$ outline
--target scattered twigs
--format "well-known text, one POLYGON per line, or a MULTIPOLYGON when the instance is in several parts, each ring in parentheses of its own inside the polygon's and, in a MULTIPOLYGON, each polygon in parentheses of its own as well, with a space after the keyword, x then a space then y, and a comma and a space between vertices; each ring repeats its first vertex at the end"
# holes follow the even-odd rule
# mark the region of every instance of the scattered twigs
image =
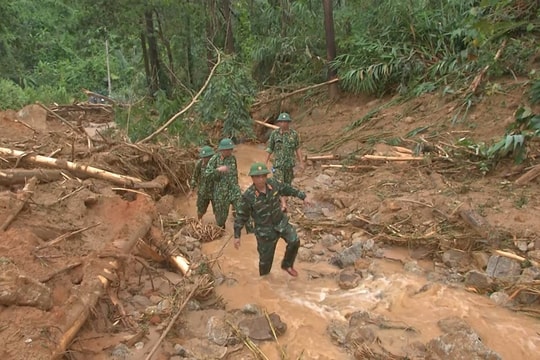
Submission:
POLYGON ((211 70, 209 75, 205 82, 197 94, 193 98, 191 102, 183 109, 177 113, 173 116, 154 132, 145 138, 139 141, 138 143, 142 143, 146 142, 150 140, 167 128, 171 124, 181 115, 189 110, 197 101, 199 97, 205 90, 214 74, 215 71, 221 61, 219 50, 217 53, 217 61, 211 70))
POLYGON ((160 345, 163 340, 171 329, 185 307, 189 301, 193 296, 201 285, 206 279, 207 275, 203 275, 195 285, 184 301, 179 308, 175 315, 171 319, 167 327, 163 332, 158 340, 150 352, 144 360, 150 360, 160 345))
POLYGON ((268 323, 277 346, 280 352, 282 360, 286 360, 287 358, 286 354, 283 348, 280 344, 274 327, 272 322, 267 311, 265 309, 264 313, 268 323))
POLYGON ((57 270, 50 274, 40 279, 39 278, 39 282, 43 283, 47 282, 56 276, 62 273, 70 270, 77 267, 82 265, 82 262, 75 262, 77 263, 70 264, 62 268, 57 270))
POLYGON ((54 239, 53 240, 38 246, 35 249, 35 251, 48 247, 55 245, 69 238, 70 237, 88 230, 95 227, 99 226, 101 223, 97 223, 92 225, 91 225, 71 232, 63 234, 54 239))
POLYGON ((256 358, 257 359, 269 360, 269 359, 259 347, 247 336, 239 329, 233 324, 231 322, 227 320, 226 322, 233 330, 238 338, 240 338, 242 341, 246 346, 253 354, 256 358))
POLYGON ((93 167, 68 161, 32 154, 27 154, 21 151, 5 148, 0 148, 0 154, 18 157, 23 157, 20 161, 43 165, 80 172, 88 176, 105 180, 124 186, 131 186, 134 184, 143 182, 139 179, 134 177, 114 173, 93 167))
POLYGON ((73 191, 67 194, 53 202, 54 203, 49 204, 49 206, 52 205, 59 203, 68 198, 74 195, 79 192, 85 188, 85 186, 81 186, 79 187, 73 191))
POLYGON ((17 216, 31 197, 37 184, 37 177, 32 177, 24 187, 22 191, 17 194, 17 198, 18 202, 12 212, 8 216, 0 227, 0 231, 5 231, 11 223, 17 216))

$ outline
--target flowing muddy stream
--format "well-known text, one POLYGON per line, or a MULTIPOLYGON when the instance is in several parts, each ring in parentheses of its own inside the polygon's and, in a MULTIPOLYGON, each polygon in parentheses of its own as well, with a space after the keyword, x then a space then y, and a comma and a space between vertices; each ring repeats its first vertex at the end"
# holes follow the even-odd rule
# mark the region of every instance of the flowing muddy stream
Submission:
MULTIPOLYGON (((381 315, 395 324, 402 324, 402 329, 391 329, 376 333, 388 351, 401 354, 404 346, 415 341, 425 343, 442 334, 437 323, 440 319, 456 316, 466 321, 479 335, 484 344, 501 355, 503 359, 540 359, 540 323, 535 319, 506 309, 497 305, 487 297, 468 292, 458 286, 454 287, 430 281, 426 277, 405 272, 401 263, 409 258, 407 249, 389 248, 385 249, 385 258, 374 260, 375 275, 362 280, 359 286, 350 290, 341 290, 334 278, 339 269, 325 262, 314 263, 296 262, 295 266, 299 272, 299 278, 292 278, 279 268, 286 244, 282 240, 277 247, 275 261, 271 274, 262 278, 258 276, 258 259, 255 237, 242 232, 242 248, 235 250, 232 240, 227 244, 219 264, 219 270, 230 280, 217 287, 217 291, 226 301, 227 309, 240 308, 247 304, 256 304, 270 312, 276 312, 287 325, 287 331, 278 341, 285 348, 289 359, 297 359, 301 354, 303 359, 350 359, 345 351, 333 344, 326 329, 331 320, 346 320, 345 316, 355 311, 364 310, 381 315), (408 332, 403 328, 416 329, 408 332), (309 276, 315 274, 323 276, 309 276)), ((251 183, 247 173, 250 164, 255 161, 265 161, 266 155, 262 146, 239 145, 234 153, 238 161, 240 185, 243 190, 251 183)), ((232 232, 232 223, 230 218, 226 236, 221 240, 205 244, 203 249, 206 254, 216 254, 232 232)), ((280 354, 275 343, 268 342, 259 346, 270 359, 280 359, 280 354)), ((419 263, 426 271, 433 270, 432 262, 419 263)), ((191 201, 188 212, 190 216, 195 216, 195 203, 191 201)), ((213 222, 213 216, 209 211, 203 221, 213 222)))

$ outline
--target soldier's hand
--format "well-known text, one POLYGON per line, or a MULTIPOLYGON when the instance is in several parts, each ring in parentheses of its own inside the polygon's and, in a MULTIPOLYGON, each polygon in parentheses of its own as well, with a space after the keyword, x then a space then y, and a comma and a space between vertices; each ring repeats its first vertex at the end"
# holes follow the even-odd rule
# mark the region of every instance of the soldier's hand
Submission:
POLYGON ((228 171, 228 167, 224 165, 220 166, 217 169, 218 172, 226 172, 228 171))
POLYGON ((240 239, 241 238, 235 238, 234 241, 234 245, 235 249, 239 249, 241 244, 240 239))

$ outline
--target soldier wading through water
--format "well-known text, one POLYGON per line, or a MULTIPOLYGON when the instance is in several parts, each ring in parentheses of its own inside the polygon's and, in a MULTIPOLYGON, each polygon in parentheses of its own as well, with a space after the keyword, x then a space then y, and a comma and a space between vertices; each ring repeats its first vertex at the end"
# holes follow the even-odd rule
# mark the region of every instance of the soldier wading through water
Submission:
POLYGON ((213 200, 213 183, 209 176, 205 172, 209 159, 215 154, 213 150, 210 146, 205 146, 200 149, 199 156, 200 159, 196 162, 195 168, 190 183, 190 194, 187 196, 190 197, 194 189, 197 188, 197 215, 199 220, 201 220, 207 210, 210 203, 212 203, 212 208, 215 212, 213 200))
POLYGON ((240 236, 242 228, 246 225, 251 217, 254 222, 254 231, 257 241, 257 250, 259 254, 259 272, 261 276, 270 273, 278 240, 283 237, 287 244, 281 268, 294 277, 299 275, 294 268, 294 264, 300 244, 295 228, 289 222, 288 216, 281 210, 280 196, 294 196, 303 200, 306 205, 311 204, 305 193, 288 185, 267 176, 270 172, 264 163, 254 163, 250 168, 249 175, 254 183, 242 194, 234 224, 234 245, 237 250, 240 246, 240 236))
POLYGON ((240 188, 238 182, 238 177, 237 162, 235 157, 232 153, 234 145, 231 139, 225 138, 220 141, 218 148, 219 153, 215 154, 209 161, 204 173, 214 182, 213 200, 214 212, 217 225, 222 228, 225 228, 225 224, 229 213, 230 205, 236 210, 238 201, 241 195, 240 188))

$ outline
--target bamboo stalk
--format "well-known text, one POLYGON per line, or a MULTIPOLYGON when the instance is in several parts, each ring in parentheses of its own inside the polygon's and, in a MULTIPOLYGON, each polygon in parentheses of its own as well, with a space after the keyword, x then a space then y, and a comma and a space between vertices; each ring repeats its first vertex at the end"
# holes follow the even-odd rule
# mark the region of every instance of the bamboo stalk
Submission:
POLYGON ((335 168, 352 170, 363 169, 377 169, 377 167, 376 166, 362 165, 350 165, 332 164, 325 164, 321 165, 321 168, 335 168))
POLYGON ((266 127, 273 129, 278 129, 279 127, 279 126, 267 123, 263 121, 258 120, 254 120, 254 122, 266 127))
POLYGON ((289 97, 294 95, 300 93, 320 87, 334 83, 340 81, 338 80, 340 79, 336 78, 319 84, 313 85, 293 91, 284 95, 269 100, 258 102, 253 104, 252 107, 255 107, 269 103, 282 100, 289 97))
POLYGON ((529 261, 533 266, 538 267, 540 266, 540 264, 537 262, 533 260, 528 259, 520 256, 516 254, 500 250, 494 250, 494 253, 501 256, 505 257, 522 262, 527 261, 529 261))
POLYGON ((41 155, 27 154, 21 151, 7 148, 0 148, 0 154, 17 157, 21 158, 21 162, 27 162, 35 164, 44 165, 52 167, 80 172, 92 177, 113 182, 113 183, 125 186, 131 186, 134 184, 142 183, 143 181, 137 178, 125 175, 121 175, 87 165, 79 164, 73 162, 42 156, 41 155))
POLYGON ((317 161, 315 160, 338 160, 342 157, 338 154, 330 154, 326 155, 319 155, 307 156, 306 155, 305 160, 317 161))
POLYGON ((422 161, 426 159, 424 157, 404 156, 393 156, 371 155, 364 155, 362 156, 355 156, 355 159, 362 160, 372 160, 393 161, 422 161))

